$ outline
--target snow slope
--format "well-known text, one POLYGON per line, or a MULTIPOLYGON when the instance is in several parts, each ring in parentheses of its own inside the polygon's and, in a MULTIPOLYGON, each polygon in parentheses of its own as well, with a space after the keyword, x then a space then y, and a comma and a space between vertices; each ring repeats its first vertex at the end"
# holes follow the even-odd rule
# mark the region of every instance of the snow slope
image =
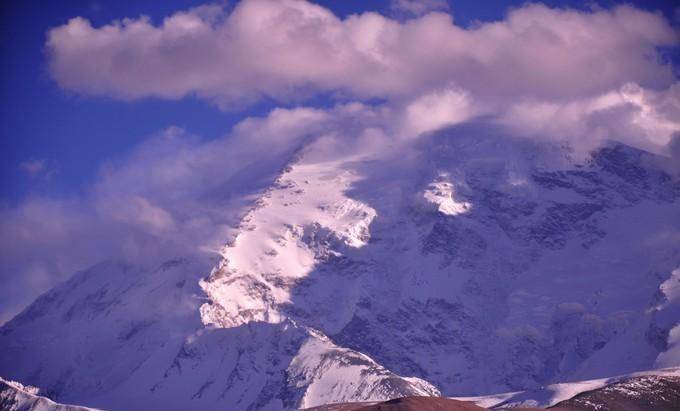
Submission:
POLYGON ((82 407, 71 405, 59 404, 49 399, 39 395, 39 390, 35 387, 25 386, 20 383, 13 381, 6 381, 0 377, 0 409, 7 411, 82 411, 95 410, 91 408, 82 407))
POLYGON ((76 275, 68 282, 44 295, 25 311, 2 328, 2 374, 42 387, 50 398, 107 409, 234 409, 294 409, 301 405, 316 405, 319 401, 336 398, 367 398, 384 399, 404 395, 437 395, 438 391, 428 383, 415 379, 404 379, 386 370, 365 355, 336 346, 321 333, 299 326, 288 320, 275 324, 254 321, 239 327, 225 328, 206 327, 200 320, 199 306, 205 299, 198 286, 199 272, 188 260, 167 261, 152 270, 143 270, 113 262, 103 263, 76 275))
POLYGON ((665 172, 658 157, 620 144, 608 143, 583 160, 559 144, 508 138, 461 127, 380 151, 340 149, 326 138, 313 140, 294 157, 245 215, 208 277, 205 262, 181 258, 148 268, 109 262, 93 267, 46 294, 0 329, 0 375, 44 388, 53 399, 111 409, 291 409, 335 402, 378 400, 407 395, 475 395, 535 388, 560 381, 574 381, 679 365, 677 272, 680 267, 680 179, 665 172))

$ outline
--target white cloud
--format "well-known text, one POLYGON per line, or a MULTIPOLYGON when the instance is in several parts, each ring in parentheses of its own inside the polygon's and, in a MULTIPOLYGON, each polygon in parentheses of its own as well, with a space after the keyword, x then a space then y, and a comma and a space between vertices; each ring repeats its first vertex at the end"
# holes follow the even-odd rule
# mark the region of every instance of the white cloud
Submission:
POLYGON ((464 122, 479 113, 479 108, 475 107, 470 96, 464 90, 453 88, 445 88, 439 91, 421 96, 406 106, 402 131, 407 136, 414 136, 464 122))
POLYGON ((662 152, 671 141, 673 135, 680 130, 680 83, 676 83, 667 90, 659 91, 644 89, 630 82, 617 90, 589 98, 565 101, 561 102, 530 99, 523 100, 511 105, 496 120, 518 134, 539 138, 567 140, 575 147, 587 150, 605 139, 617 140, 655 152, 662 152))
POLYGON ((240 105, 265 97, 283 100, 299 100, 318 93, 335 93, 360 99, 374 97, 405 99, 431 92, 447 84, 456 84, 480 99, 510 101, 520 97, 543 99, 584 98, 616 89, 630 81, 645 87, 667 87, 674 79, 671 69, 655 58, 657 46, 678 45, 677 33, 662 16, 625 6, 591 12, 549 8, 539 4, 527 5, 510 11, 504 20, 466 28, 454 24, 449 14, 436 12, 402 22, 369 12, 340 19, 326 8, 301 0, 243 0, 227 16, 221 7, 209 6, 176 13, 155 26, 148 18, 127 19, 96 28, 84 18, 75 18, 48 33, 47 47, 52 77, 64 88, 82 93, 132 99, 152 96, 173 99, 195 94, 224 106, 240 105))
POLYGON ((522 135, 566 139, 588 148, 605 138, 614 138, 658 151, 678 128, 678 87, 671 67, 657 58, 657 46, 679 45, 677 33, 662 16, 627 6, 587 11, 553 9, 538 3, 512 9, 503 20, 466 28, 455 25, 450 14, 426 11, 445 6, 438 1, 392 1, 392 9, 409 10, 418 16, 401 22, 370 11, 340 19, 326 8, 301 0, 243 0, 228 14, 220 6, 206 6, 175 13, 156 26, 148 18, 127 19, 96 28, 80 17, 48 32, 51 74, 62 87, 83 93, 133 99, 152 96, 175 99, 194 94, 226 108, 250 103, 264 97, 297 102, 319 93, 360 100, 375 97, 385 98, 398 126, 389 127, 392 134, 410 136, 467 120, 480 114, 498 117, 498 121, 522 135))

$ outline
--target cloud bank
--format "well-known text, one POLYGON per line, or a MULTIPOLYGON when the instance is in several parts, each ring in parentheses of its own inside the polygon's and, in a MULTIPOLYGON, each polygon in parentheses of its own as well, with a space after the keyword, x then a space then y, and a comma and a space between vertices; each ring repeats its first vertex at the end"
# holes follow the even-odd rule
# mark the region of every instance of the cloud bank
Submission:
MULTIPOLYGON (((206 6, 176 13, 155 26, 146 16, 118 21, 96 28, 87 20, 79 17, 49 31, 47 41, 50 73, 61 87, 80 93, 127 99, 154 97, 177 99, 192 94, 227 107, 266 98, 282 101, 298 101, 315 94, 332 93, 349 98, 409 98, 452 84, 486 100, 507 101, 523 97, 542 99, 582 98, 606 92, 632 82, 647 88, 665 88, 675 81, 671 67, 659 58, 657 48, 678 45, 678 32, 660 15, 623 5, 610 10, 580 11, 550 8, 535 3, 511 10, 504 20, 463 27, 456 25, 451 14, 435 11, 401 22, 370 11, 340 19, 326 8, 301 0, 243 0, 229 13, 220 6, 206 6)), ((393 6, 419 14, 430 10, 437 2, 396 1, 393 6)))
POLYGON ((515 134, 569 140, 586 150, 603 139, 618 139, 651 151, 664 151, 678 125, 679 88, 673 66, 660 55, 659 48, 680 46, 678 31, 661 15, 623 5, 610 9, 578 10, 551 8, 541 4, 529 4, 510 10, 503 20, 463 27, 456 24, 444 1, 392 1, 389 9, 412 17, 399 20, 370 11, 341 19, 322 6, 300 0, 243 0, 230 11, 220 6, 203 6, 174 14, 155 25, 146 17, 126 19, 98 27, 79 17, 48 32, 47 45, 50 73, 61 87, 75 92, 129 100, 150 97, 177 99, 190 95, 203 98, 223 108, 239 108, 262 99, 298 104, 319 94, 341 101, 383 99, 392 111, 403 111, 405 116, 394 119, 403 126, 395 135, 416 134, 483 115, 491 116, 515 134))

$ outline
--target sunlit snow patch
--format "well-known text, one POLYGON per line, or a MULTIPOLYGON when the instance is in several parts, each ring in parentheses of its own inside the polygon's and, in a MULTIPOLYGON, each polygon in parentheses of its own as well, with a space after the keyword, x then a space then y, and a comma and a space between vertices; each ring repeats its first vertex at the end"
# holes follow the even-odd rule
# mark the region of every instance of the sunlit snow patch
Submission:
POLYGON ((441 175, 435 182, 429 184, 423 193, 423 197, 426 203, 441 213, 447 215, 455 215, 465 213, 471 208, 471 204, 466 202, 457 201, 454 196, 454 189, 453 184, 445 180, 446 176, 441 175))
POLYGON ((255 207, 243 217, 237 237, 222 251, 223 259, 208 279, 199 283, 213 303, 201 306, 201 315, 204 323, 228 328, 241 325, 250 321, 281 322, 287 317, 278 308, 291 302, 291 291, 314 270, 318 262, 330 257, 338 257, 348 250, 364 247, 370 239, 369 227, 378 213, 369 205, 348 197, 347 192, 361 176, 346 168, 344 161, 306 162, 300 161, 289 166, 262 196, 255 207))

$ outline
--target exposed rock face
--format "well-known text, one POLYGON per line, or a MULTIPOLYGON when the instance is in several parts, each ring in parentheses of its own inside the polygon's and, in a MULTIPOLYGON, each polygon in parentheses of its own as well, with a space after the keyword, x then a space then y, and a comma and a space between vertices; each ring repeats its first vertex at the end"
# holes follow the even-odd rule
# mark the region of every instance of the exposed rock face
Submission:
POLYGON ((551 408, 558 410, 567 410, 638 411, 646 411, 650 410, 661 411, 674 411, 680 409, 680 376, 647 376, 633 378, 618 382, 599 389, 582 393, 551 408))
POLYGON ((677 284, 680 253, 676 240, 680 229, 680 180, 661 169, 655 156, 616 143, 602 147, 585 160, 573 160, 569 150, 553 144, 491 137, 473 137, 451 132, 432 135, 398 156, 387 153, 326 155, 322 146, 310 142, 244 215, 235 238, 223 248, 220 261, 206 277, 206 263, 182 258, 150 268, 103 262, 47 293, 0 329, 0 375, 41 387, 52 399, 114 409, 292 409, 342 401, 384 400, 402 396, 473 395, 532 388, 559 381, 592 378, 680 364, 678 353, 680 306, 677 284))

